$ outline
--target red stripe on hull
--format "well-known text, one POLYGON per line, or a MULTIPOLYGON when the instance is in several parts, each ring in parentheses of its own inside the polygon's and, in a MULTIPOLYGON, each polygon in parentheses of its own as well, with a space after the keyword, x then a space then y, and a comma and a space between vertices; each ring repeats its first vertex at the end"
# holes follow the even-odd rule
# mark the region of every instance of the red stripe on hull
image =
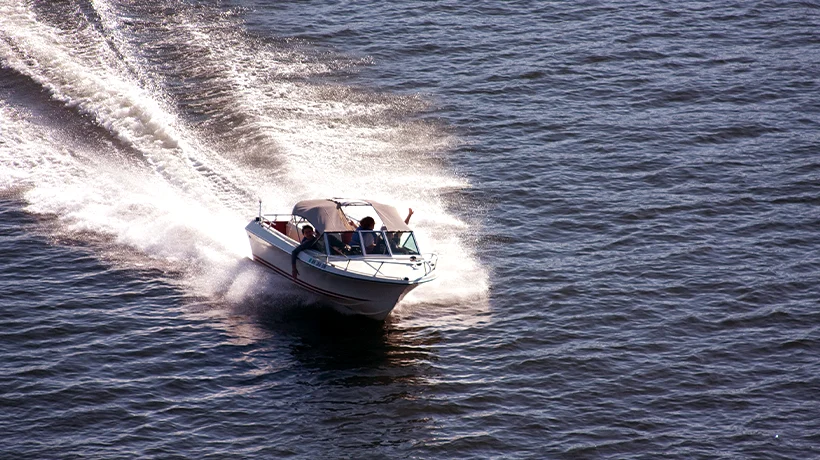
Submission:
POLYGON ((293 278, 292 275, 267 262, 257 256, 253 256, 254 261, 258 262, 301 287, 315 293, 330 297, 363 302, 369 301, 369 299, 365 299, 346 296, 327 291, 304 282, 297 278, 293 278))

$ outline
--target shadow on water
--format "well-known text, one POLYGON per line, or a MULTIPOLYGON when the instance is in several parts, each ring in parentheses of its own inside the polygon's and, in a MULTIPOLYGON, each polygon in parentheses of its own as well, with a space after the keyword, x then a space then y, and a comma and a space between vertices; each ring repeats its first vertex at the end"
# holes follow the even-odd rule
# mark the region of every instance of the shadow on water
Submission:
POLYGON ((376 372, 381 383, 388 383, 390 375, 399 378, 409 378, 408 370, 423 362, 428 362, 435 359, 430 347, 441 340, 436 334, 425 333, 416 329, 404 328, 388 319, 384 323, 365 318, 341 314, 327 306, 319 304, 307 305, 294 305, 284 308, 265 309, 258 318, 259 325, 288 342, 292 356, 305 366, 320 372, 347 371, 360 375, 376 372))
POLYGON ((315 304, 283 303, 292 300, 280 297, 274 300, 277 306, 260 310, 255 319, 258 326, 269 334, 264 346, 271 345, 279 354, 266 356, 273 361, 287 361, 285 382, 271 388, 288 388, 289 401, 297 401, 303 407, 294 423, 298 433, 331 450, 339 457, 347 457, 364 449, 377 458, 418 440, 430 438, 434 429, 429 416, 421 415, 427 406, 425 395, 434 376, 435 346, 441 339, 436 332, 405 327, 390 320, 378 322, 365 318, 343 315, 328 307, 315 304))

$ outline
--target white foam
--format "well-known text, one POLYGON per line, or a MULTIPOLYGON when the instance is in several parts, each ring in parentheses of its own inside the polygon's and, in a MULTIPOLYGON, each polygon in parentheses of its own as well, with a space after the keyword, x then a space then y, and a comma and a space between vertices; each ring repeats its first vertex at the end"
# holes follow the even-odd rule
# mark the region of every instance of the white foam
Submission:
POLYGON ((198 24, 195 15, 179 29, 176 41, 193 40, 211 50, 207 61, 199 65, 216 69, 233 99, 225 109, 240 111, 246 123, 241 128, 252 133, 256 142, 277 147, 275 152, 266 153, 282 167, 274 171, 238 160, 236 153, 216 151, 207 140, 214 134, 198 130, 179 117, 150 79, 151 70, 128 40, 127 32, 113 6, 102 0, 93 0, 107 37, 91 27, 79 34, 66 34, 42 23, 23 6, 0 6, 0 57, 3 63, 42 85, 56 99, 87 115, 124 145, 108 145, 105 152, 65 134, 66 127, 53 126, 16 107, 0 104, 0 187, 28 187, 25 196, 30 212, 58 214, 64 233, 102 235, 108 257, 123 263, 147 264, 183 272, 183 282, 193 293, 221 296, 230 301, 258 294, 258 285, 270 280, 243 262, 249 251, 243 228, 256 209, 255 197, 262 198, 268 211, 287 211, 297 199, 334 196, 362 196, 416 210, 413 220, 423 250, 440 251, 439 280, 410 294, 404 303, 409 310, 431 303, 486 305, 487 276, 465 234, 469 226, 449 211, 439 193, 469 186, 467 182, 426 158, 450 149, 458 141, 436 125, 402 120, 425 104, 417 97, 369 94, 352 88, 282 80, 270 75, 308 75, 329 71, 320 62, 307 64, 270 46, 245 40, 232 24, 198 24), (224 30, 217 36, 202 31, 224 30))

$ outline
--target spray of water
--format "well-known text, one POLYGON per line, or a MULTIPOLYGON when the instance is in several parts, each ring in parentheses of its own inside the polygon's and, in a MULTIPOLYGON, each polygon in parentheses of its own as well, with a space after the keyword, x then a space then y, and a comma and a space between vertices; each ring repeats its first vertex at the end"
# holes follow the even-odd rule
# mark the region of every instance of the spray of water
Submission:
POLYGON ((444 128, 413 117, 427 107, 423 97, 386 94, 310 80, 357 64, 344 56, 311 56, 248 36, 236 16, 205 8, 181 10, 169 16, 166 9, 152 21, 152 10, 132 11, 138 6, 93 0, 94 16, 77 13, 76 22, 91 21, 95 27, 71 27, 45 19, 30 5, 0 5, 0 59, 3 65, 47 90, 49 96, 77 115, 67 123, 57 123, 46 108, 37 110, 0 100, 0 188, 24 188, 29 211, 57 215, 63 232, 97 235, 106 254, 122 263, 148 264, 181 273, 180 282, 197 295, 220 297, 232 302, 288 290, 248 260, 247 240, 242 227, 255 213, 257 198, 262 199, 268 211, 286 211, 298 199, 333 196, 363 196, 417 211, 412 220, 424 249, 440 252, 440 281, 416 290, 402 303, 406 314, 432 304, 441 307, 480 302, 487 290, 487 274, 463 236, 469 228, 449 210, 440 193, 469 185, 432 160, 458 142, 444 128), (105 134, 93 142, 77 133, 98 130, 105 134))

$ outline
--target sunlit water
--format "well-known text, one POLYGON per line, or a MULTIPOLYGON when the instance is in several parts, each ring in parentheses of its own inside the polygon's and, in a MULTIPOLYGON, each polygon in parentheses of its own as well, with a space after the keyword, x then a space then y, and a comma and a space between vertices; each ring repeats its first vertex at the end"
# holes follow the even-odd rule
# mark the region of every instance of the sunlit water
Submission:
POLYGON ((109 0, 38 2, 0 1, 0 433, 0 451, 7 458, 275 458, 282 457, 423 458, 812 458, 820 444, 818 315, 820 271, 820 106, 816 99, 820 54, 820 9, 812 3, 687 2, 666 6, 640 2, 325 4, 249 1, 194 2, 109 0), (384 324, 339 316, 251 261, 244 228, 261 200, 266 211, 287 211, 299 198, 361 196, 416 210, 412 222, 424 250, 440 253, 440 279, 413 292, 384 324))

